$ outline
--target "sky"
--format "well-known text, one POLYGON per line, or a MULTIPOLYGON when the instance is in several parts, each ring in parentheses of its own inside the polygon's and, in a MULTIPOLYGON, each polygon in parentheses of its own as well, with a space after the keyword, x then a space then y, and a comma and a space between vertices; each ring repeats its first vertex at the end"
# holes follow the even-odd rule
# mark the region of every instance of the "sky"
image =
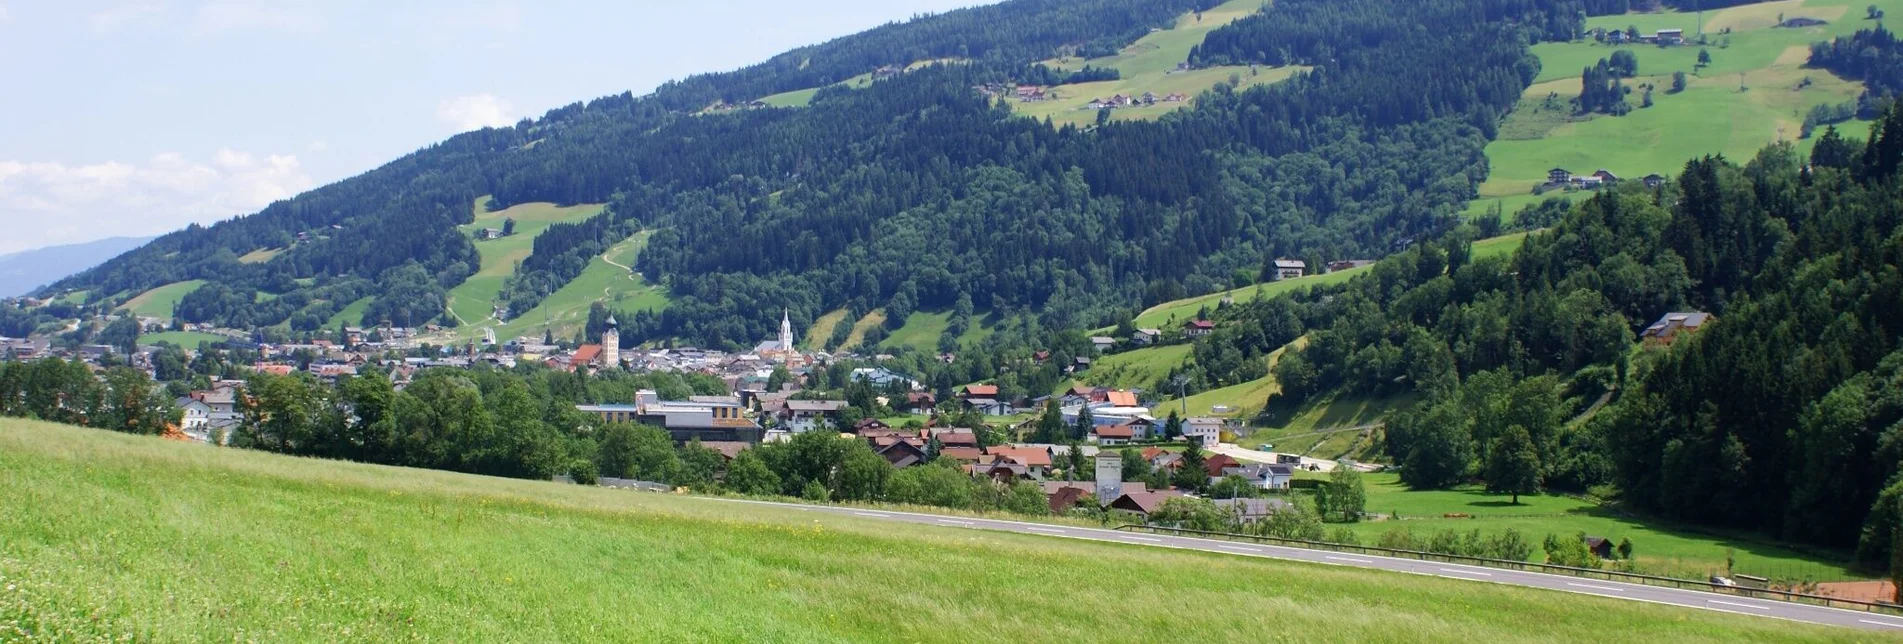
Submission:
POLYGON ((0 254, 109 237, 150 235, 256 212, 270 202, 355 175, 462 131, 505 125, 565 104, 628 91, 643 95, 666 81, 698 73, 734 69, 788 50, 918 15, 985 3, 981 0, 702 0, 693 2, 530 0, 0 0, 0 190, 0 254))

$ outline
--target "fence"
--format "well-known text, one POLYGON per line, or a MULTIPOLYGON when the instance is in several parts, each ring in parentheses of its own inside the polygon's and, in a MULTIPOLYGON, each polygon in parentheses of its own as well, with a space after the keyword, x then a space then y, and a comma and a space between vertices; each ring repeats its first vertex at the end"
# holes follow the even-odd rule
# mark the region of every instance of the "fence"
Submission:
POLYGON ((1232 540, 1244 540, 1272 545, 1444 562, 1554 574, 1651 586, 1661 586, 1778 601, 1801 603, 1890 615, 1903 615, 1903 605, 1853 600, 1794 592, 1726 585, 1711 582, 1604 570, 1418 551, 1252 535, 1135 524, 1124 524, 1113 529, 1120 531, 1149 531, 1154 533, 1184 535, 1232 540))

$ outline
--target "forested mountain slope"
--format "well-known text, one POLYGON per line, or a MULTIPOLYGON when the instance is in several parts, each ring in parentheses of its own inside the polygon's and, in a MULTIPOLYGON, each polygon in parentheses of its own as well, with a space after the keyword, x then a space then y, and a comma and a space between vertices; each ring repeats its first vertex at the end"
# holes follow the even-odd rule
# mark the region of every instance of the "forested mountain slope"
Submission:
POLYGON ((673 303, 663 313, 635 315, 625 327, 633 339, 676 337, 717 346, 743 345, 768 334, 776 311, 787 306, 800 324, 830 310, 884 308, 893 327, 919 308, 945 308, 967 298, 984 311, 1035 316, 1056 329, 1102 324, 1145 305, 1218 288, 1278 255, 1368 258, 1445 229, 1488 172, 1482 151, 1499 119, 1539 71, 1529 43, 1578 35, 1581 14, 1624 10, 1622 3, 1545 0, 1439 0, 1413 3, 1295 0, 1211 32, 1189 61, 1312 65, 1314 72, 1240 92, 1220 86, 1188 109, 1157 121, 1061 128, 1013 115, 972 88, 1025 76, 1029 65, 1058 53, 1100 54, 1213 1, 1016 1, 893 25, 787 54, 749 69, 688 79, 639 98, 624 94, 562 108, 516 126, 461 135, 364 175, 271 206, 257 215, 174 233, 113 263, 56 284, 53 290, 84 289, 101 299, 195 278, 210 282, 180 304, 186 320, 309 330, 364 296, 374 297, 363 321, 448 321, 442 295, 474 274, 481 261, 464 232, 472 200, 487 193, 500 205, 610 203, 603 216, 546 229, 500 296, 521 312, 577 276, 594 257, 641 229, 657 229, 636 266, 651 282, 668 285, 673 303), (698 114, 706 104, 825 84, 884 65, 948 57, 971 62, 923 68, 858 90, 828 87, 808 107, 698 114), (259 249, 292 247, 264 263, 236 261, 259 249))

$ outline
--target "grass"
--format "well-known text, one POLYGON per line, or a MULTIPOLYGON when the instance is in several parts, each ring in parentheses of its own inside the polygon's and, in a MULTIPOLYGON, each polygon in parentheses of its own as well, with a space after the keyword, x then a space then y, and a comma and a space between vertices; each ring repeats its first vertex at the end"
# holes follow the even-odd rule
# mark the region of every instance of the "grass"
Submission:
POLYGON ((1674 529, 1620 514, 1587 500, 1551 495, 1520 496, 1521 505, 1510 505, 1510 496, 1486 493, 1477 486, 1431 491, 1410 491, 1394 474, 1378 473, 1365 475, 1368 512, 1400 515, 1402 520, 1365 524, 1358 531, 1367 542, 1389 529, 1405 526, 1417 535, 1450 529, 1465 532, 1477 529, 1488 535, 1514 528, 1536 542, 1548 534, 1571 535, 1581 532, 1614 540, 1629 539, 1634 543, 1635 561, 1642 569, 1700 578, 1712 574, 1724 574, 1727 548, 1735 558, 1733 573, 1784 579, 1841 580, 1866 578, 1846 567, 1842 555, 1808 552, 1763 540, 1674 529), (1470 519, 1441 518, 1448 513, 1470 514, 1470 519))
POLYGON ((1480 259, 1498 256, 1509 255, 1517 251, 1522 246, 1524 238, 1530 233, 1521 232, 1474 242, 1470 250, 1472 259, 1480 259))
POLYGON ((1089 384, 1121 389, 1136 388, 1153 388, 1174 368, 1189 360, 1193 347, 1190 343, 1165 346, 1140 348, 1116 354, 1097 357, 1082 379, 1089 384))
POLYGON ((464 324, 479 323, 491 317, 494 303, 508 277, 513 275, 518 264, 532 253, 534 238, 553 223, 573 223, 585 220, 602 212, 604 205, 586 205, 563 207, 548 203, 530 203, 492 212, 484 206, 491 197, 485 196, 476 200, 474 222, 458 228, 465 234, 474 235, 476 231, 486 228, 501 229, 507 219, 515 219, 514 235, 502 238, 475 242, 481 261, 476 273, 449 292, 449 307, 464 324))
POLYGON ((239 262, 248 264, 264 263, 284 252, 288 248, 268 248, 264 249, 258 249, 239 257, 239 262))
POLYGON ((654 231, 645 229, 611 248, 601 256, 593 259, 580 275, 546 298, 531 311, 519 313, 507 323, 466 326, 458 330, 458 337, 476 337, 482 328, 494 326, 500 341, 531 335, 539 340, 545 328, 560 338, 574 338, 586 323, 588 311, 594 302, 604 302, 614 309, 627 312, 643 310, 658 311, 665 309, 669 303, 664 287, 647 283, 640 275, 608 262, 609 258, 625 267, 645 246, 654 231))
POLYGON ((1514 221, 1514 217, 1523 209, 1534 206, 1547 199, 1562 199, 1574 204, 1588 197, 1592 194, 1584 191, 1574 192, 1554 192, 1543 195, 1536 195, 1530 193, 1477 199, 1469 203, 1463 214, 1464 218, 1473 219, 1486 215, 1491 207, 1499 205, 1505 222, 1510 223, 1514 221))
MULTIPOLYGON (((1822 70, 1804 68, 1810 44, 1874 26, 1862 17, 1864 3, 1851 6, 1846 0, 1789 0, 1729 8, 1704 15, 1712 64, 1702 69, 1695 68, 1699 46, 1602 45, 1591 41, 1536 44, 1532 50, 1542 60, 1542 73, 1501 125, 1501 136, 1486 149, 1493 171, 1469 213, 1484 212, 1485 202, 1501 198, 1526 199, 1553 166, 1586 173, 1603 168, 1629 179, 1655 173, 1673 176, 1689 158, 1718 153, 1737 160, 1749 159, 1770 142, 1793 141, 1806 148, 1812 142, 1798 139, 1805 114, 1816 105, 1854 100, 1863 87, 1822 70), (1623 117, 1572 115, 1569 101, 1578 95, 1580 70, 1622 48, 1637 56, 1641 77, 1625 83, 1636 88, 1629 101, 1638 108, 1641 82, 1655 84, 1654 107, 1635 110, 1623 117), (1774 28, 1778 16, 1828 19, 1828 25, 1796 29, 1774 28), (1686 91, 1668 94, 1672 72, 1692 74, 1686 91), (1729 36, 1717 33, 1726 26, 1734 30, 1729 36)), ((1590 18, 1587 26, 1621 30, 1631 24, 1644 33, 1673 27, 1697 34, 1697 14, 1672 12, 1590 18)), ((1903 9, 1903 0, 1880 0, 1876 5, 1887 10, 1903 9)), ((1859 134, 1869 126, 1855 123, 1839 129, 1859 134)))
POLYGON ((176 304, 185 296, 195 291, 206 283, 203 279, 172 283, 149 290, 134 297, 122 304, 118 309, 127 311, 138 317, 148 317, 168 320, 172 318, 176 304))
MULTIPOLYGON (((764 97, 758 100, 772 107, 805 107, 810 105, 820 88, 808 88, 784 92, 764 97)), ((834 84, 856 89, 864 89, 874 83, 873 72, 869 71, 834 84)), ((957 58, 942 58, 916 61, 906 66, 905 71, 909 72, 925 67, 937 64, 960 64, 968 61, 957 58)))
MULTIPOLYGON (((1194 318, 1200 310, 1206 307, 1213 311, 1224 298, 1231 298, 1238 303, 1245 303, 1256 298, 1270 298, 1313 286, 1342 283, 1371 268, 1367 266, 1358 268, 1289 280, 1261 283, 1241 288, 1178 300, 1153 306, 1139 314, 1135 320, 1135 327, 1165 329, 1176 326, 1194 318)), ((1099 329, 1098 334, 1109 329, 1099 329)))
POLYGON ((0 628, 31 640, 467 641, 969 641, 977 631, 1030 633, 1049 641, 1159 641, 1181 637, 1185 624, 1171 608, 1128 603, 1130 597, 1170 597, 1172 603, 1224 607, 1198 614, 1190 629, 1209 640, 1269 640, 1297 632, 1314 641, 1391 641, 1402 624, 1408 641, 1829 641, 1851 632, 1787 622, 1473 582, 1214 554, 836 517, 682 497, 293 458, 21 421, 0 421, 0 472, 6 472, 9 493, 0 499, 0 628), (1061 594, 1049 591, 1053 579, 1071 580, 1061 594))
POLYGON ((817 350, 825 346, 831 339, 838 324, 842 323, 849 314, 849 310, 841 308, 827 313, 816 319, 808 330, 805 337, 804 346, 809 350, 817 350))
POLYGON ((141 335, 137 340, 137 344, 141 346, 154 345, 161 342, 166 342, 187 349, 198 349, 202 343, 218 344, 227 341, 226 337, 214 334, 194 332, 161 332, 141 335))
MULTIPOLYGON (((940 338, 950 326, 952 315, 951 311, 931 312, 920 311, 908 316, 904 325, 893 331, 879 344, 883 348, 909 346, 923 352, 934 353, 938 350, 940 338)), ((968 346, 981 341, 996 330, 986 324, 984 316, 974 314, 966 329, 958 338, 961 346, 968 346)), ((827 335, 818 337, 829 340, 833 328, 829 325, 826 330, 827 335)))
POLYGON ((374 298, 366 297, 355 301, 347 305, 327 321, 325 328, 333 330, 340 326, 361 326, 362 318, 374 298))
POLYGON ((886 317, 886 311, 882 308, 873 310, 854 323, 848 336, 836 350, 843 350, 855 348, 862 344, 868 332, 884 324, 886 317))

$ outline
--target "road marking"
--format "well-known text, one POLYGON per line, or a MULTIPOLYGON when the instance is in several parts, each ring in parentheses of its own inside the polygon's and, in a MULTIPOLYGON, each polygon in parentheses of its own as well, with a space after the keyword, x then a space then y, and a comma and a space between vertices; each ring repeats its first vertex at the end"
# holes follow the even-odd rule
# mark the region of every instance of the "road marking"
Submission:
POLYGON ((937 519, 939 523, 968 526, 974 525, 972 522, 947 519, 937 519))
POLYGON ((1257 553, 1261 552, 1260 549, 1240 546, 1219 545, 1218 548, 1235 551, 1257 553))
POLYGON ((1718 600, 1706 600, 1710 603, 1748 608, 1767 611, 1772 608, 1765 606, 1748 604, 1718 600))
POLYGON ((1575 587, 1612 592, 1624 592, 1624 589, 1612 587, 1567 582, 1567 585, 1575 587))
POLYGON ((881 518, 891 518, 892 515, 879 513, 867 512, 854 512, 854 514, 859 516, 881 518))
POLYGON ((1875 621, 1863 619, 1859 619, 1858 621, 1864 623, 1889 627, 1896 628, 1903 628, 1903 624, 1899 624, 1875 621))
POLYGON ((1154 538, 1138 536, 1128 536, 1127 539, 1156 543, 1161 543, 1162 540, 1154 538))
POLYGON ((1373 560, 1333 556, 1324 556, 1324 558, 1330 560, 1352 562, 1356 563, 1371 564, 1375 563, 1373 560))
POLYGON ((1440 568, 1441 571, 1458 574, 1492 577, 1491 573, 1444 568, 1440 568))
POLYGON ((1026 529, 1033 531, 1054 534, 1067 534, 1067 531, 1060 529, 1033 527, 1029 527, 1026 529))

